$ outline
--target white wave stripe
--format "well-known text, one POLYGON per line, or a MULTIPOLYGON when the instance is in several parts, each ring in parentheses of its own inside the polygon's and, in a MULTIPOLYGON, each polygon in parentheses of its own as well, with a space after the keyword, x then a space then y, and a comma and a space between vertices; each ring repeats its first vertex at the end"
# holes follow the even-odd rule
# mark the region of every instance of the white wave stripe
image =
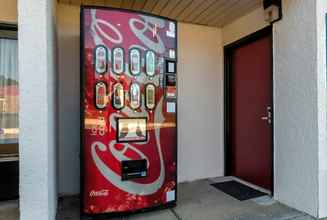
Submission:
POLYGON ((95 45, 97 45, 104 44, 102 38, 98 35, 98 31, 101 35, 101 36, 113 43, 118 44, 122 43, 123 42, 123 38, 122 35, 118 29, 113 25, 109 22, 102 19, 100 19, 96 18, 96 9, 92 10, 91 11, 91 33, 93 37, 95 45), (116 37, 117 38, 114 38, 106 33, 107 32, 103 31, 99 24, 101 24, 108 27, 109 28, 115 33, 116 37))
MULTIPOLYGON (((132 194, 141 195, 149 195, 153 194, 159 190, 162 186, 164 182, 165 176, 165 171, 164 160, 162 152, 162 147, 160 141, 160 127, 155 128, 155 132, 156 146, 159 154, 160 164, 160 174, 157 179, 150 183, 142 184, 144 183, 138 183, 131 181, 121 181, 121 177, 105 164, 97 154, 97 149, 103 152, 109 151, 119 160, 131 159, 124 155, 123 154, 129 149, 130 149, 137 153, 141 158, 148 159, 142 152, 129 144, 125 144, 123 149, 119 153, 114 147, 116 140, 110 141, 109 148, 104 144, 100 142, 94 142, 91 146, 91 154, 96 166, 101 173, 106 179, 117 187, 124 191, 132 194)), ((161 98, 155 111, 155 121, 158 123, 164 123, 164 118, 162 114, 162 108, 163 98, 161 98)), ((116 122, 115 117, 120 114, 112 114, 113 117, 109 117, 112 125, 116 122)), ((127 113, 128 111, 124 112, 127 113)))
MULTIPOLYGON (((144 21, 139 19, 133 18, 129 20, 129 25, 131 29, 137 38, 149 48, 159 53, 164 53, 165 51, 165 47, 162 40, 158 34, 157 38, 158 42, 155 42, 148 38, 144 33, 145 31, 149 30, 154 33, 154 29, 148 23, 157 25, 156 21, 162 21, 159 19, 153 20, 152 18, 145 16, 143 16, 144 21), (145 27, 142 29, 138 29, 135 24, 135 23, 139 23, 143 25, 145 27)), ((160 28, 164 27, 164 25, 163 20, 158 27, 160 28)))

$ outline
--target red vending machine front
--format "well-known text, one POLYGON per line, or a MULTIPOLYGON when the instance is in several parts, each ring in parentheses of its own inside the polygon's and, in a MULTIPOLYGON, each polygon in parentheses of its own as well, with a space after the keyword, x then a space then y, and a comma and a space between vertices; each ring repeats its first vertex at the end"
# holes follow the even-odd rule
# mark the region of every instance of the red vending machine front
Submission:
POLYGON ((176 201, 177 173, 177 129, 176 125, 177 97, 176 81, 177 43, 177 25, 175 21, 160 17, 124 10, 83 6, 81 12, 81 72, 82 142, 81 174, 82 178, 82 212, 88 214, 123 213, 174 205, 176 201))

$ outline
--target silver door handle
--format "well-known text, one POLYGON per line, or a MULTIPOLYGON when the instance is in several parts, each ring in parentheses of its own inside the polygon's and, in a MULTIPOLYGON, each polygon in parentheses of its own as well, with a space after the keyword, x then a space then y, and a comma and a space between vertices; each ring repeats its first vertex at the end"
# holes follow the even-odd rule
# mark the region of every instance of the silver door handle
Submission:
POLYGON ((268 122, 268 124, 271 124, 272 122, 272 115, 271 108, 269 105, 266 110, 267 112, 267 116, 263 116, 262 115, 261 120, 264 120, 268 122))

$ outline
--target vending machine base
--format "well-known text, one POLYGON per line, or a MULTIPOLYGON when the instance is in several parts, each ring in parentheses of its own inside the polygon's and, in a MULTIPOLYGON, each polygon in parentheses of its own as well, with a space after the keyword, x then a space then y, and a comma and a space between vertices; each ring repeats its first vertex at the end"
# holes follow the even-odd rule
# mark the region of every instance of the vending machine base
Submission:
POLYGON ((104 218, 106 219, 117 218, 121 218, 139 214, 150 212, 160 211, 163 210, 175 208, 177 205, 177 203, 175 202, 171 202, 164 205, 160 205, 156 207, 152 207, 138 210, 134 211, 117 212, 113 213, 107 213, 93 214, 89 214, 81 212, 81 217, 80 215, 81 220, 103 220, 104 218))

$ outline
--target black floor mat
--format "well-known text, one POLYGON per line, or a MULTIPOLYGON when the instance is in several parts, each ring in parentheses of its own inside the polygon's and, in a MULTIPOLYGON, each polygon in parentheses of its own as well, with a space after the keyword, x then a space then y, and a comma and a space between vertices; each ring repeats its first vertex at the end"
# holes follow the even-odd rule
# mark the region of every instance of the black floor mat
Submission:
POLYGON ((225 193, 241 201, 242 201, 263 196, 268 194, 266 194, 264 193, 254 189, 238 182, 234 181, 226 181, 228 182, 223 182, 211 184, 211 185, 225 193))

